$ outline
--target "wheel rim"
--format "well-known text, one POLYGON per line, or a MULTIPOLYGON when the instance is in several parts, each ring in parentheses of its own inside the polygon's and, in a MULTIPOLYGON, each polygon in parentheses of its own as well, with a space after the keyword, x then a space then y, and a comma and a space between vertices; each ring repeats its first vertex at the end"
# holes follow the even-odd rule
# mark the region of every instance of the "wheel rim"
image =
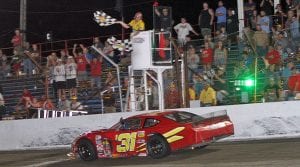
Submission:
POLYGON ((87 145, 81 145, 80 147, 79 145, 78 151, 79 149, 78 153, 79 151, 80 157, 82 157, 83 159, 87 159, 90 158, 91 154, 92 154, 91 151, 87 145))
POLYGON ((163 145, 160 141, 156 140, 154 140, 149 143, 149 147, 150 151, 154 153, 155 154, 161 154, 163 151, 163 145))

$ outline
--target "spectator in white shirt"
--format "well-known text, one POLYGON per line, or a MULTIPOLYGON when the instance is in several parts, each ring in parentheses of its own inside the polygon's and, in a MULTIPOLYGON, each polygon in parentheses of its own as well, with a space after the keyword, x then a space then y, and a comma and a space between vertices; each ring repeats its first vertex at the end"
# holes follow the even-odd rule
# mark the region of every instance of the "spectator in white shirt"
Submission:
POLYGON ((194 33, 194 34, 198 36, 199 34, 195 31, 194 30, 191 25, 187 22, 185 18, 181 18, 181 23, 177 24, 174 28, 175 32, 176 31, 178 39, 178 41, 181 46, 185 45, 187 41, 186 42, 186 37, 189 35, 190 31, 194 33))
POLYGON ((66 78, 65 73, 66 75, 65 69, 65 65, 63 64, 61 59, 58 59, 57 62, 58 63, 54 68, 54 76, 56 83, 57 92, 59 100, 60 101, 62 97, 62 95, 65 96, 66 80, 66 78))
POLYGON ((77 64, 75 62, 74 58, 72 56, 68 56, 67 62, 65 66, 66 74, 66 87, 69 91, 70 95, 70 97, 75 96, 77 96, 77 87, 76 89, 77 83, 77 64))

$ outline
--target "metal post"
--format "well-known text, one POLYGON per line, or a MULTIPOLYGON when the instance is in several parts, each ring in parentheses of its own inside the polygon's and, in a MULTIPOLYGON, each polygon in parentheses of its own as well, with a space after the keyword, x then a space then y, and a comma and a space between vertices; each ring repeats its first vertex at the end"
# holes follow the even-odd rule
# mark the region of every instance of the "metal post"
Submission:
POLYGON ((26 31, 27 17, 26 19, 27 11, 27 0, 20 0, 20 30, 22 33, 22 45, 23 47, 26 41, 26 31))
POLYGON ((244 1, 242 0, 237 0, 238 8, 237 7, 238 11, 239 27, 240 37, 242 37, 243 33, 242 35, 242 31, 245 25, 243 24, 245 23, 244 20, 244 1))
POLYGON ((144 92, 145 100, 145 110, 148 111, 149 109, 149 105, 148 94, 147 91, 148 93, 148 88, 147 83, 148 85, 147 80, 147 73, 146 72, 148 71, 144 70, 143 69, 143 73, 144 85, 144 90, 145 94, 144 92))
POLYGON ((184 105, 185 103, 184 107, 188 108, 190 107, 189 102, 190 101, 189 96, 189 87, 188 83, 189 84, 188 72, 187 55, 187 45, 184 45, 184 50, 183 61, 182 65, 183 63, 183 82, 182 80, 183 84, 183 88, 184 92, 183 90, 184 98, 184 105))

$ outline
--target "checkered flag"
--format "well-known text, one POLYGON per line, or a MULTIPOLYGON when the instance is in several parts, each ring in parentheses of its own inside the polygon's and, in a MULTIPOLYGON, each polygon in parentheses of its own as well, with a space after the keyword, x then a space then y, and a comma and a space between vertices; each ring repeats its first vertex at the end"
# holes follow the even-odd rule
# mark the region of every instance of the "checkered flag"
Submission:
POLYGON ((105 13, 106 12, 101 11, 98 11, 94 12, 94 20, 101 26, 109 26, 116 23, 117 21, 117 19, 113 18, 105 13))
POLYGON ((114 37, 113 36, 109 38, 108 37, 107 41, 110 45, 111 44, 114 49, 119 49, 117 50, 122 51, 131 52, 132 50, 132 44, 130 40, 128 39, 126 39, 122 41, 123 40, 118 40, 114 37))

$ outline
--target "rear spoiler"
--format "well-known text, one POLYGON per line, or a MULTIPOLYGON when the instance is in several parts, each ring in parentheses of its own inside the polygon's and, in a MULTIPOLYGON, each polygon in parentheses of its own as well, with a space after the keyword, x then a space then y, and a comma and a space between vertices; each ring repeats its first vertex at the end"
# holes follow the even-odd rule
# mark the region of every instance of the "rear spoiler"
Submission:
POLYGON ((227 116, 227 110, 219 110, 221 111, 217 111, 205 114, 201 115, 200 116, 206 119, 208 118, 212 118, 224 116, 227 116))

